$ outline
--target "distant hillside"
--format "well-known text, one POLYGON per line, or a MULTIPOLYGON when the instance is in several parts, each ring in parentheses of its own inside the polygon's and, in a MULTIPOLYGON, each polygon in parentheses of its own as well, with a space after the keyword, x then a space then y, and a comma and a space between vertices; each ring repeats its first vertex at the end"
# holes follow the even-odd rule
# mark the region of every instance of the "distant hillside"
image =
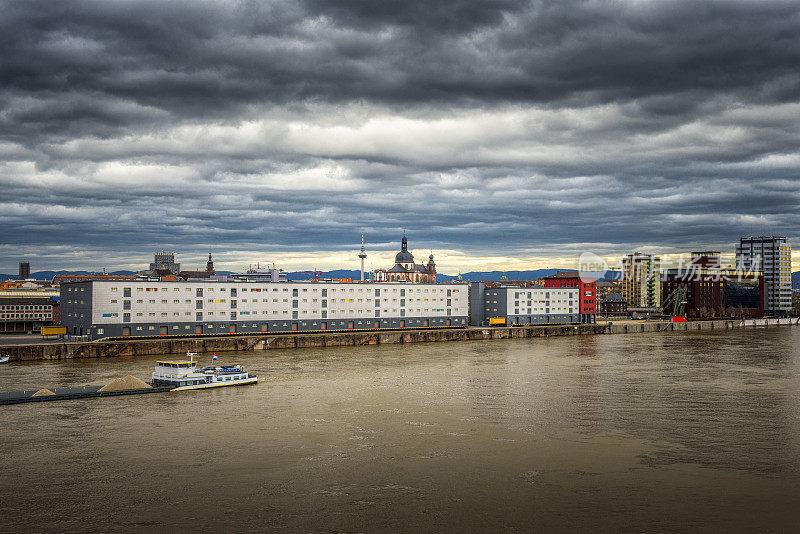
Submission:
MULTIPOLYGON (((461 277, 465 281, 471 282, 478 281, 500 281, 503 276, 510 280, 530 280, 539 278, 556 273, 558 269, 536 269, 538 270, 516 271, 512 270, 506 271, 483 271, 462 273, 461 277)), ((437 281, 450 281, 455 280, 458 276, 441 275, 437 275, 437 281)))
MULTIPOLYGON (((528 280, 543 277, 557 272, 557 269, 541 269, 529 271, 499 271, 477 272, 462 273, 462 279, 469 282, 476 281, 499 281, 504 274, 510 280, 528 280)), ((326 278, 340 278, 357 280, 360 279, 360 270, 333 270, 319 273, 317 277, 326 278)), ((303 272, 287 272, 287 280, 294 281, 309 280, 313 279, 313 273, 303 272)), ((437 282, 451 281, 456 280, 458 276, 437 274, 437 282)))
MULTIPOLYGON (((74 271, 60 270, 58 271, 40 271, 31 273, 31 278, 37 280, 52 280, 53 277, 58 274, 78 274, 82 275, 95 274, 102 274, 102 272, 82 271, 74 271)), ((133 271, 114 271, 106 274, 119 275, 130 275, 137 274, 133 271)), ((11 279, 16 280, 18 277, 17 273, 13 275, 9 274, 0 274, 0 280, 4 280, 11 279)))
MULTIPOLYGON (((359 280, 360 278, 360 270, 332 270, 330 271, 318 272, 318 278, 324 278, 348 279, 359 280)), ((297 281, 312 280, 314 276, 313 272, 307 272, 286 272, 287 280, 292 281, 297 281)))
MULTIPOLYGON (((61 270, 57 271, 42 271, 31 273, 31 278, 37 280, 44 280, 49 281, 56 275, 62 274, 77 275, 102 274, 102 272, 84 271, 74 271, 61 270)), ((133 275, 137 274, 135 271, 122 270, 109 272, 106 274, 115 275, 133 275)), ((5 280, 9 279, 16 280, 19 275, 4 274, 0 274, 0 280, 5 280)), ((231 271, 217 271, 217 274, 231 274, 231 271)))

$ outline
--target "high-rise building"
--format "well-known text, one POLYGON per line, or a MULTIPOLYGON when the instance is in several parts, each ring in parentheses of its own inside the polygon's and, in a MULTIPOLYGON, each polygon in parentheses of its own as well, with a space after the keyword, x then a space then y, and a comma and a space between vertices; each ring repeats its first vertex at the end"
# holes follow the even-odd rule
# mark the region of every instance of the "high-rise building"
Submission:
POLYGON ((661 259, 657 256, 635 252, 622 258, 622 295, 631 307, 658 308, 661 304, 661 288, 660 277, 661 259))
POLYGON ((150 264, 150 273, 155 274, 165 274, 178 275, 181 271, 179 263, 175 263, 175 253, 173 252, 160 251, 154 254, 154 262, 150 264))
POLYGON ((30 262, 19 262, 19 269, 18 280, 26 280, 30 278, 30 262))
POLYGON ((763 273, 764 283, 763 307, 766 315, 771 316, 785 316, 791 308, 791 247, 785 237, 773 236, 760 236, 758 237, 742 237, 736 247, 736 265, 739 270, 763 273))

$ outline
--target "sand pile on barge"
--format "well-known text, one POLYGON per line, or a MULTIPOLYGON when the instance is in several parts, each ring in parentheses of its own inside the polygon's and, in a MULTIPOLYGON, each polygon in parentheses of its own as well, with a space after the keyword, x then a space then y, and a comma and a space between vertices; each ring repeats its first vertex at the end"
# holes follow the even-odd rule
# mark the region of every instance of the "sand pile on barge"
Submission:
POLYGON ((48 389, 41 389, 32 395, 32 397, 49 396, 55 395, 56 394, 52 391, 48 389))
POLYGON ((143 389, 152 388, 147 383, 138 378, 131 375, 120 378, 116 378, 98 390, 100 392, 122 391, 126 390, 143 389))

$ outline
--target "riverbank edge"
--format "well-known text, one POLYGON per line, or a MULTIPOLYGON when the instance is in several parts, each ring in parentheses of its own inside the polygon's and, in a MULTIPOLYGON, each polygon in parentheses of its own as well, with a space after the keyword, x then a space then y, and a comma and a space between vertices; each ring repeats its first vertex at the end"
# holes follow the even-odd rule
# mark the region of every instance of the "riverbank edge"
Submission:
POLYGON ((256 335, 194 339, 190 338, 168 339, 131 340, 107 342, 83 342, 0 346, 0 354, 10 356, 10 362, 129 356, 153 356, 169 354, 184 354, 188 351, 205 353, 212 352, 268 350, 299 348, 313 348, 450 341, 473 341, 579 335, 653 333, 722 330, 747 327, 766 327, 799 324, 795 321, 763 320, 752 321, 730 320, 676 322, 662 322, 601 325, 539 325, 535 326, 395 331, 381 332, 358 332, 300 333, 273 335, 256 335))

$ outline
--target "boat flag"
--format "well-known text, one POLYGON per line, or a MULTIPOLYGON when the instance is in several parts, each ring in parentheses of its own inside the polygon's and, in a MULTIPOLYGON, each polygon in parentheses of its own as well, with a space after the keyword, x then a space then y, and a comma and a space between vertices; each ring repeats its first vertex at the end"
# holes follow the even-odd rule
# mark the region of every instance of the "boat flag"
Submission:
POLYGON ((217 354, 215 353, 214 352, 212 360, 215 361, 217 360, 217 354))

